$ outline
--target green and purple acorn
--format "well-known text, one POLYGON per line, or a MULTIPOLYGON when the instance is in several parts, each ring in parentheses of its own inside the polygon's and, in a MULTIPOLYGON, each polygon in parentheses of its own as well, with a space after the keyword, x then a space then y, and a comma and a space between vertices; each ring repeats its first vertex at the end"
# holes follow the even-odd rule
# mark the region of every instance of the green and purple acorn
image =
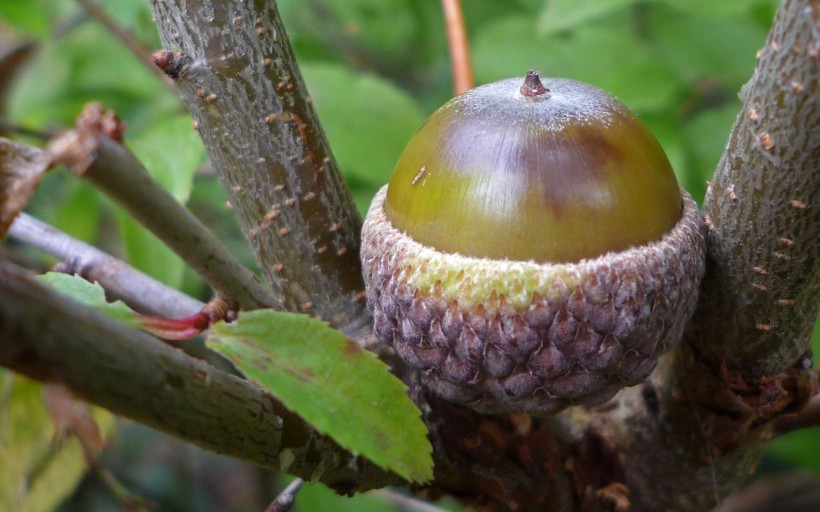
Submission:
POLYGON ((680 341, 684 326, 694 309, 704 266, 703 222, 692 199, 678 184, 661 145, 626 106, 602 90, 572 79, 540 79, 537 72, 529 72, 525 80, 510 79, 478 87, 457 97, 436 111, 413 137, 399 160, 390 183, 375 196, 365 221, 362 236, 362 255, 368 303, 378 336, 390 343, 408 365, 418 370, 426 387, 445 398, 484 413, 518 411, 545 415, 570 405, 603 403, 622 388, 645 380, 661 356, 680 341))

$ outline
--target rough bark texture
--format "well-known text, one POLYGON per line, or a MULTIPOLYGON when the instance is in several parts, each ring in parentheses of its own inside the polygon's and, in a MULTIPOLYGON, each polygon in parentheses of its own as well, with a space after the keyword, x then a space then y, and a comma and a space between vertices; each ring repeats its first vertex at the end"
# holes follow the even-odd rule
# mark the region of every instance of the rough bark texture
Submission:
POLYGON ((706 510, 739 486, 754 471, 765 444, 771 437, 770 420, 790 412, 797 412, 817 390, 817 375, 806 372, 811 367, 810 332, 816 317, 820 297, 817 235, 820 230, 820 27, 820 3, 816 0, 786 0, 781 7, 753 77, 745 89, 745 101, 706 199, 708 261, 699 306, 687 329, 683 348, 658 369, 640 391, 626 393, 616 409, 601 423, 600 432, 610 430, 637 510, 706 510))
POLYGON ((704 210, 711 227, 708 239, 710 262, 700 309, 693 320, 692 343, 701 357, 716 365, 725 362, 729 369, 748 375, 774 375, 785 371, 808 352, 812 327, 820 300, 820 119, 820 1, 788 0, 781 9, 773 29, 760 52, 757 70, 743 91, 744 103, 707 195, 704 210))
POLYGON ((273 1, 152 0, 152 7, 165 49, 178 53, 174 71, 181 98, 192 115, 245 234, 268 280, 281 284, 286 292, 288 309, 318 315, 340 328, 361 317, 365 305, 358 295, 363 289, 358 253, 361 220, 338 171, 300 74, 273 1))

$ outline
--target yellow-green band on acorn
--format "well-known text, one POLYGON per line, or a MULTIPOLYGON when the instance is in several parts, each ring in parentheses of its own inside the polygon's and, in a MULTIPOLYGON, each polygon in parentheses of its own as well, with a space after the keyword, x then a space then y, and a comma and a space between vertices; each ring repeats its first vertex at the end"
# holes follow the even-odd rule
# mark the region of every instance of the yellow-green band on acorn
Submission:
POLYGON ((479 87, 451 100, 432 115, 409 142, 386 189, 375 198, 364 225, 362 253, 369 306, 374 315, 376 334, 393 344, 401 358, 418 370, 432 391, 482 412, 520 411, 545 414, 575 403, 600 403, 622 387, 642 381, 654 367, 660 355, 678 343, 685 323, 693 310, 704 265, 702 223, 692 199, 680 189, 667 159, 657 140, 621 102, 595 87, 569 79, 544 79, 530 71, 524 81, 515 78, 479 87))

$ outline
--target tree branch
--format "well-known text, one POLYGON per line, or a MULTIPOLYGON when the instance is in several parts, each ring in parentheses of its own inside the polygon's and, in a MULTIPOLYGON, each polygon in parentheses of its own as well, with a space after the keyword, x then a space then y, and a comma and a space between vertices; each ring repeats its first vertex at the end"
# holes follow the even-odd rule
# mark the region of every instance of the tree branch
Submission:
POLYGON ((0 259, 0 364, 37 380, 63 382, 79 396, 111 411, 211 450, 313 481, 318 480, 342 492, 400 483, 401 478, 383 472, 364 459, 353 457, 329 439, 318 434, 259 387, 216 369, 146 334, 133 330, 35 282, 20 268, 0 259))
MULTIPOLYGON (((436 452, 436 486, 448 492, 522 510, 608 510, 627 499, 633 510, 707 510, 751 474, 771 433, 771 419, 802 407, 816 384, 807 378, 805 325, 813 321, 817 303, 817 245, 810 237, 818 232, 817 111, 818 0, 787 0, 782 6, 753 81, 747 89, 745 106, 707 199, 712 265, 702 292, 702 306, 680 350, 664 359, 645 385, 625 390, 609 403, 595 408, 574 408, 547 420, 498 415, 490 418, 433 398, 421 404, 436 452), (763 289, 749 285, 753 276, 770 276, 763 289)), ((276 468, 293 448, 298 455, 289 472, 304 476, 324 467, 323 480, 341 490, 364 489, 394 480, 362 462, 354 472, 345 454, 329 442, 312 441, 309 431, 256 388, 199 363, 150 338, 99 319, 74 306, 62 315, 58 306, 69 307, 14 272, 0 278, 0 363, 41 379, 59 377, 82 395, 145 423, 223 453, 276 468), (121 360, 137 361, 124 379, 121 360), (281 438, 277 435, 275 416, 284 418, 281 438), (107 341, 125 340, 123 348, 107 341)), ((235 2, 188 1, 189 21, 178 4, 166 6, 155 0, 154 7, 167 44, 179 44, 187 56, 176 56, 179 83, 207 142, 235 205, 244 200, 244 226, 273 281, 281 281, 267 257, 272 253, 295 259, 300 247, 313 246, 310 236, 328 217, 318 209, 312 217, 310 202, 321 197, 327 211, 333 211, 333 194, 346 194, 342 186, 300 202, 316 170, 307 147, 299 125, 307 98, 288 91, 294 67, 275 16, 269 3, 260 7, 261 14, 235 2), (288 225, 277 224, 292 205, 299 242, 290 247, 278 242, 280 235, 259 233, 288 225), (256 90, 267 91, 276 101, 265 105, 256 90), (274 116, 269 123, 258 120, 266 105, 274 116), (277 216, 266 216, 272 201, 280 203, 277 216), (274 147, 284 156, 273 163, 274 147), (278 64, 265 68, 265 57, 278 64)), ((303 275, 321 253, 313 251, 287 275, 287 293, 337 290, 316 309, 324 314, 348 314, 354 287, 347 287, 338 272, 353 270, 340 259, 317 267, 322 276, 303 275)), ((333 234, 354 237, 354 215, 333 234)))
POLYGON ((760 54, 757 70, 743 92, 744 104, 706 197, 704 211, 710 226, 708 240, 709 262, 700 307, 691 323, 689 340, 699 355, 717 367, 724 361, 731 371, 753 376, 784 373, 809 352, 811 331, 820 305, 820 157, 820 0, 787 0, 781 7, 772 30, 760 54))
POLYGON ((288 310, 308 312, 323 318, 338 328, 366 314, 360 294, 363 288, 358 252, 361 220, 337 168, 303 82, 273 0, 240 1, 188 0, 152 0, 152 8, 165 48, 182 53, 175 56, 171 66, 166 57, 159 62, 175 78, 183 101, 195 120, 209 155, 263 271, 271 283, 282 283, 288 310))
POLYGON ((158 237, 195 270, 217 291, 228 299, 237 301, 242 309, 281 308, 281 298, 263 286, 252 272, 242 265, 216 237, 213 233, 154 179, 142 165, 122 144, 122 128, 116 116, 95 104, 86 107, 77 122, 76 127, 50 142, 49 151, 56 163, 64 164, 76 174, 90 181, 127 210, 143 225, 158 237))
POLYGON ((820 165, 817 155, 820 144, 820 104, 818 66, 820 3, 816 0, 787 0, 782 4, 752 80, 746 87, 744 107, 736 123, 706 199, 709 265, 701 290, 699 308, 686 331, 686 344, 660 364, 644 387, 624 391, 613 410, 602 417, 592 411, 590 422, 616 449, 635 510, 703 510, 710 509, 751 475, 771 434, 771 421, 781 415, 799 411, 817 389, 816 376, 810 375, 809 337, 820 297, 817 235, 820 225, 820 165))
POLYGON ((201 310, 205 304, 150 277, 119 259, 114 257, 22 212, 11 226, 8 233, 10 238, 37 248, 61 260, 66 267, 60 270, 67 273, 78 274, 92 282, 100 282, 110 300, 121 299, 136 310, 145 313, 174 318, 189 316, 201 310))

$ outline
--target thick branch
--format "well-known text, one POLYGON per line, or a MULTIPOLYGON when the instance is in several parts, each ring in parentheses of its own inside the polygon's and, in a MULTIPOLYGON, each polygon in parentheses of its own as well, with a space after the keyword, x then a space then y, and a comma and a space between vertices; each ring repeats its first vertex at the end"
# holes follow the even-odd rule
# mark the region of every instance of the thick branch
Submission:
POLYGON ((264 273, 272 283, 281 283, 286 293, 287 309, 318 315, 340 328, 365 310, 359 295, 363 287, 358 257, 360 218, 338 171, 308 95, 273 0, 238 1, 192 0, 152 0, 152 7, 165 48, 182 52, 169 68, 167 58, 159 61, 175 78, 183 101, 195 120, 210 157, 264 273))
POLYGON ((131 329, 38 284, 22 270, 0 260, 0 365, 39 380, 63 382, 81 397, 114 412, 213 451, 293 474, 305 479, 318 480, 341 491, 378 487, 401 481, 397 476, 386 474, 363 459, 356 459, 325 437, 318 435, 261 388, 216 369, 148 335, 131 329))
POLYGON ((817 387, 808 373, 809 332, 820 299, 817 234, 820 230, 820 104, 818 66, 820 3, 816 0, 786 0, 780 9, 755 74, 747 88, 744 108, 736 123, 706 201, 710 265, 705 278, 698 312, 689 324, 684 345, 662 363, 642 389, 627 390, 607 416, 590 415, 596 430, 611 440, 619 456, 635 510, 705 510, 713 507, 751 475, 771 434, 771 419, 800 409, 817 387))
POLYGON ((811 332, 820 301, 820 146, 820 0, 787 0, 780 10, 768 40, 761 51, 757 71, 744 89, 744 105, 707 194, 704 210, 711 225, 708 240, 710 262, 699 310, 694 318, 689 340, 701 356, 716 365, 725 362, 729 369, 749 375, 774 375, 786 371, 808 352, 811 332))

